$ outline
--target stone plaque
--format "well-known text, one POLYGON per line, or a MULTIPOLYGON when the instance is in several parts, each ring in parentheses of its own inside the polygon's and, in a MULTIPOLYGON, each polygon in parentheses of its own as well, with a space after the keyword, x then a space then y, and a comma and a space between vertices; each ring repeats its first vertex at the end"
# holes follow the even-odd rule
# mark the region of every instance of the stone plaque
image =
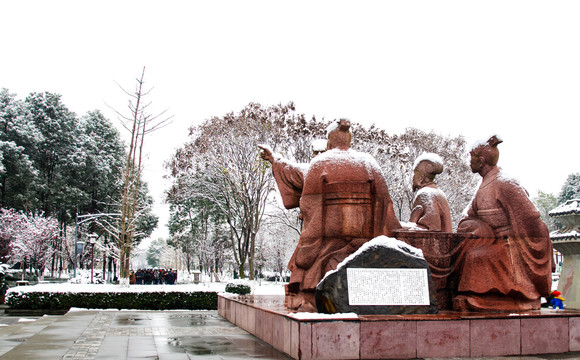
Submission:
POLYGON ((347 276, 349 305, 429 305, 430 303, 428 274, 426 269, 404 268, 347 268, 347 276))

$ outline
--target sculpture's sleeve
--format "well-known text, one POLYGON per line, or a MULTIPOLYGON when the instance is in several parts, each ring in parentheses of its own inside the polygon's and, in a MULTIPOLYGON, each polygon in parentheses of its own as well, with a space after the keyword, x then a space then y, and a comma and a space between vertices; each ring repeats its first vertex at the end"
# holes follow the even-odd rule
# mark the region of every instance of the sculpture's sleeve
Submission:
POLYGON ((549 237, 549 232, 546 225, 542 221, 538 210, 529 198, 526 190, 518 184, 515 180, 509 181, 504 180, 498 184, 498 200, 508 215, 511 229, 511 236, 539 237, 549 237))
POLYGON ((424 191, 419 190, 415 202, 418 205, 413 208, 411 216, 411 222, 415 222, 420 227, 433 231, 441 231, 441 218, 435 207, 434 200, 431 192, 424 191))
POLYGON ((304 177, 307 168, 306 165, 293 163, 283 159, 275 159, 272 167, 275 180, 281 194, 284 205, 288 210, 299 206, 301 196, 304 183, 304 177))
POLYGON ((519 250, 521 261, 526 270, 527 274, 543 296, 549 295, 551 288, 551 274, 554 270, 554 266, 552 245, 547 227, 540 217, 539 212, 529 198, 525 189, 518 184, 511 181, 503 181, 499 186, 499 201, 506 211, 508 215, 510 223, 510 237, 515 243, 519 250))
POLYGON ((486 223, 481 220, 477 215, 477 210, 476 206, 478 193, 477 193, 468 206, 468 207, 464 212, 464 217, 460 221, 457 228, 457 233, 470 233, 475 236, 484 238, 495 237, 495 233, 493 229, 486 223))
POLYGON ((424 207, 420 204, 416 205, 415 205, 412 210, 409 221, 410 222, 417 224, 418 224, 418 222, 421 218, 424 215, 425 211, 424 207))

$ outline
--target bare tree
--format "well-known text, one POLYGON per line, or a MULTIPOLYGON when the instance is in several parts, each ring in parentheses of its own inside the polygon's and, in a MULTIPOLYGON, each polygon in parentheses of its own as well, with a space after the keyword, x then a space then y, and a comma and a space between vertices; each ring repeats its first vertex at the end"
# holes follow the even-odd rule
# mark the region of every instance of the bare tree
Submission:
POLYGON ((140 201, 142 199, 139 195, 143 165, 143 153, 145 137, 152 132, 168 124, 171 117, 165 117, 166 110, 156 115, 149 114, 148 109, 151 103, 144 101, 152 89, 146 90, 144 86, 145 66, 141 75, 137 80, 134 92, 129 92, 120 87, 129 97, 128 107, 130 115, 126 116, 115 110, 119 116, 124 126, 131 134, 130 143, 122 176, 123 186, 122 184, 121 211, 119 234, 116 238, 120 254, 120 285, 129 286, 130 257, 139 213, 142 209, 140 201))
MULTIPOLYGON (((259 157, 258 144, 279 142, 286 137, 286 129, 290 127, 303 128, 304 116, 294 115, 294 104, 263 107, 259 104, 251 103, 238 113, 229 113, 222 117, 215 117, 206 121, 200 126, 192 128, 190 132, 191 140, 175 153, 168 165, 174 185, 168 194, 168 201, 173 205, 190 208, 197 207, 196 213, 204 209, 190 199, 208 200, 223 219, 228 229, 230 242, 235 262, 241 277, 248 271, 251 280, 256 272, 254 263, 256 238, 263 216, 268 196, 273 189, 273 183, 270 169, 259 157)), ((197 224, 197 228, 203 228, 202 224, 197 224)), ((204 217, 195 216, 200 221, 204 217)))
MULTIPOLYGON (((276 192, 269 164, 259 160, 257 144, 268 144, 285 158, 298 163, 308 164, 313 156, 312 141, 326 137, 327 121, 306 120, 304 115, 294 114, 294 104, 265 107, 255 103, 251 103, 238 113, 231 113, 205 121, 202 125, 190 129, 190 141, 177 151, 167 165, 173 185, 168 194, 168 201, 173 207, 172 217, 176 223, 185 220, 186 226, 176 227, 175 234, 187 238, 187 233, 206 240, 209 230, 201 213, 208 210, 207 205, 199 206, 206 201, 223 217, 228 228, 234 260, 241 276, 249 269, 250 278, 254 277, 255 259, 259 264, 265 264, 263 259, 256 259, 257 236, 262 224, 268 224, 265 228, 282 225, 290 232, 277 230, 278 239, 291 243, 291 238, 301 233, 301 222, 298 216, 299 210, 282 210, 272 195, 276 192)), ((414 160, 423 152, 436 152, 445 159, 446 172, 437 178, 440 188, 446 192, 455 224, 470 199, 476 182, 465 159, 466 151, 463 137, 451 138, 410 128, 403 135, 388 135, 386 131, 375 127, 366 128, 353 123, 353 148, 373 155, 381 165, 400 220, 408 220, 413 197, 411 182, 414 160)), ((285 251, 280 251, 274 258, 282 259, 285 251)), ((260 233, 264 240, 272 237, 264 233, 260 233)), ((199 246, 197 256, 204 256, 199 246)), ((277 244, 276 247, 282 249, 284 244, 277 244)))
POLYGON ((258 237, 256 263, 259 270, 273 270, 276 278, 282 281, 284 274, 287 270, 287 265, 293 252, 297 245, 300 233, 300 229, 297 211, 278 208, 270 212, 268 218, 263 223, 258 237), (287 217, 288 213, 292 215, 287 217))
POLYGON ((404 133, 399 135, 389 135, 383 130, 372 126, 368 129, 357 125, 353 129, 353 148, 373 155, 381 166, 389 187, 389 191, 398 217, 402 221, 409 220, 414 194, 412 188, 413 165, 416 158, 424 152, 430 152, 438 154, 443 158, 445 169, 443 173, 435 178, 439 188, 446 194, 450 207, 453 222, 456 226, 462 216, 462 211, 468 204, 474 193, 478 179, 471 172, 467 158, 468 151, 463 137, 446 137, 432 132, 428 133, 418 129, 412 128, 406 129, 404 133))

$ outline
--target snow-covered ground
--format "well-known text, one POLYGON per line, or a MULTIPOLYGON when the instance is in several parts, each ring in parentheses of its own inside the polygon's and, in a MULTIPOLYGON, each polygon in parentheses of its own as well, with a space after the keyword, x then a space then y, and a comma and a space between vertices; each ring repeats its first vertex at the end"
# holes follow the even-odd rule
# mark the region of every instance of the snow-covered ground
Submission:
MULTIPOLYGON (((224 292, 227 282, 205 282, 198 284, 155 285, 132 285, 129 287, 122 287, 118 285, 108 284, 77 284, 69 283, 53 284, 49 283, 30 286, 21 286, 10 288, 8 292, 71 292, 92 292, 96 293, 111 292, 184 292, 207 291, 224 292)), ((253 294, 258 295, 284 295, 284 284, 280 282, 276 283, 261 280, 263 281, 247 281, 245 282, 253 288, 253 294)))

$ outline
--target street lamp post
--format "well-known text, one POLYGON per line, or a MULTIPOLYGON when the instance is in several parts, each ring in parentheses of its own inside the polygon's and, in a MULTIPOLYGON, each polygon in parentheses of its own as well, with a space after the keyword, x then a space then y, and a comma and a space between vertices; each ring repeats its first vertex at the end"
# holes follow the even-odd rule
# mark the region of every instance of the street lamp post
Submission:
MULTIPOLYGON (((77 248, 79 244, 85 245, 84 243, 78 241, 78 233, 79 225, 85 222, 97 219, 105 216, 109 217, 118 216, 122 215, 119 213, 114 213, 92 214, 80 215, 79 216, 77 212, 75 222, 75 250, 74 267, 73 278, 77 277, 76 276, 77 262, 77 257, 79 253, 77 248)), ((82 253, 83 249, 79 252, 82 253)))
POLYGON ((87 236, 89 239, 89 243, 91 246, 91 284, 93 284, 94 263, 94 249, 96 240, 98 237, 98 235, 93 233, 94 234, 88 234, 87 236))

